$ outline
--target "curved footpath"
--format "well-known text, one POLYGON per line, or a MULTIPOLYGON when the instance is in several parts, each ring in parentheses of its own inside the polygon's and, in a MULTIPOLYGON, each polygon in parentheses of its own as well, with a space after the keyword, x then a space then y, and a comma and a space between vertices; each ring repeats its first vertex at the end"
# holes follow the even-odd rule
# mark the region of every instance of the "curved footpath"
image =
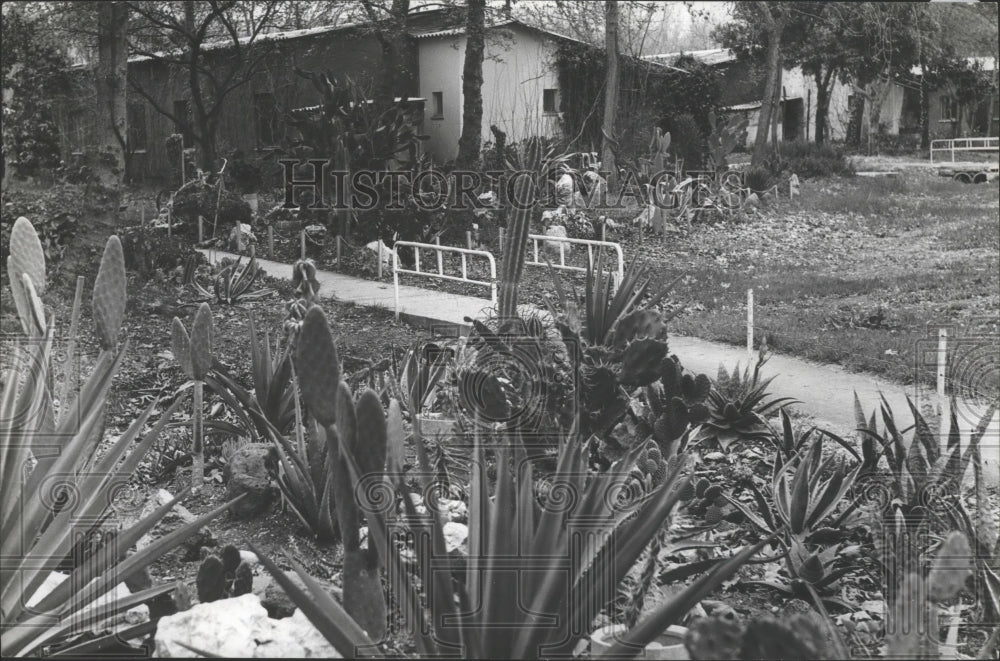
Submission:
MULTIPOLYGON (((851 439, 855 425, 853 392, 858 394, 867 416, 878 406, 882 393, 905 427, 913 422, 905 399, 908 393, 918 407, 925 403, 936 403, 936 398, 930 389, 905 386, 863 373, 848 372, 839 366, 822 364, 774 352, 763 370, 765 375, 777 375, 773 387, 777 393, 792 394, 801 402, 796 408, 814 419, 815 424, 851 439)), ((452 294, 400 284, 399 300, 401 316, 407 321, 448 335, 465 334, 469 329, 463 318, 480 316, 491 306, 486 299, 452 294)), ((730 369, 738 363, 746 366, 748 356, 744 348, 671 334, 669 341, 670 351, 678 356, 686 369, 714 377, 721 363, 730 369)), ((394 285, 326 271, 317 271, 321 297, 394 310, 394 285)), ((994 414, 981 445, 985 476, 988 484, 994 487, 1000 486, 1000 410, 994 414)), ((985 406, 976 402, 958 401, 957 414, 964 442, 985 411, 985 406)), ((271 276, 291 278, 291 265, 258 258, 259 265, 271 276)), ((227 257, 235 259, 235 254, 212 250, 201 250, 213 263, 227 257)))

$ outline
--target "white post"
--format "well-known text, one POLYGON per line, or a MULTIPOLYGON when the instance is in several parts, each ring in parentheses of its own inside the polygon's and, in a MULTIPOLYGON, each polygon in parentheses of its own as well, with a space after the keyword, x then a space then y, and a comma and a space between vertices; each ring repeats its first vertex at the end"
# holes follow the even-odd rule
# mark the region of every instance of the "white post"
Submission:
POLYGON ((141 227, 145 227, 146 222, 145 219, 145 207, 144 205, 140 207, 141 217, 141 227))
POLYGON ((499 242, 499 250, 502 256, 503 252, 504 242, 505 228, 499 228, 498 232, 499 242))
POLYGON ((393 271, 394 293, 394 302, 395 318, 398 323, 399 319, 399 289, 398 266, 398 246, 394 246, 393 253, 393 271))
MULTIPOLYGON (((436 250, 438 270, 438 275, 443 275, 443 252, 440 250, 436 250)), ((440 235, 435 238, 435 244, 440 247, 441 244, 440 239, 440 235)))
POLYGON ((937 387, 937 394, 939 403, 940 417, 939 429, 942 448, 947 449, 947 441, 950 423, 950 407, 946 394, 947 342, 947 331, 944 327, 939 329, 938 346, 937 387))
POLYGON ((273 259, 274 249, 273 225, 268 225, 268 255, 269 259, 273 259))
POLYGON ((753 355, 754 339, 754 305, 753 290, 751 287, 747 292, 747 349, 749 358, 752 362, 753 355))
POLYGON ((301 259, 306 260, 306 233, 304 229, 300 233, 300 245, 301 259))
POLYGON ((467 249, 472 249, 473 245, 472 240, 472 231, 467 229, 466 234, 466 245, 467 249))

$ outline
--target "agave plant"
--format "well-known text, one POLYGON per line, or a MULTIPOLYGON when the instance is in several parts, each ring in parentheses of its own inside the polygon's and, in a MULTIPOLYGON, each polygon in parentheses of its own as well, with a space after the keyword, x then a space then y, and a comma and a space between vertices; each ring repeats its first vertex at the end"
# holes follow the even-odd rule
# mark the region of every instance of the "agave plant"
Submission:
POLYGON ((144 436, 142 432, 161 403, 153 401, 103 455, 97 455, 100 436, 95 437, 107 395, 128 347, 117 345, 126 302, 124 264, 119 239, 113 235, 106 244, 94 290, 93 314, 101 348, 93 372, 85 379, 73 402, 63 402, 57 419, 49 390, 53 364, 53 327, 45 322, 44 309, 37 292, 44 289, 45 265, 37 235, 29 221, 20 217, 12 230, 11 258, 8 265, 22 326, 30 337, 16 340, 0 404, 0 551, 4 560, 0 575, 0 610, 3 626, 0 651, 4 657, 35 655, 57 649, 62 653, 98 652, 116 642, 147 635, 156 623, 140 625, 78 645, 78 635, 127 610, 176 589, 175 583, 148 588, 120 599, 106 596, 122 582, 131 580, 233 503, 227 503, 130 555, 128 550, 149 532, 183 495, 169 501, 131 527, 104 535, 116 492, 123 487, 183 401, 175 401, 144 436), (74 553, 78 540, 101 538, 100 543, 81 561, 74 553), (46 593, 43 589, 57 567, 71 567, 71 574, 46 593))
POLYGON ((902 429, 884 396, 881 403, 882 431, 877 428, 874 412, 867 422, 858 403, 856 410, 858 427, 863 439, 873 441, 875 445, 864 448, 866 463, 877 468, 879 459, 884 455, 890 474, 885 479, 877 475, 866 475, 865 485, 873 487, 863 492, 867 505, 874 510, 875 537, 879 544, 879 558, 886 572, 889 608, 894 607, 905 573, 916 569, 896 560, 918 558, 926 549, 916 546, 916 541, 952 530, 961 531, 973 546, 977 573, 984 580, 984 616, 987 621, 1000 615, 1000 575, 996 568, 1000 559, 992 519, 993 513, 981 504, 987 502, 979 446, 996 411, 997 402, 990 403, 963 449, 953 401, 946 450, 942 451, 939 438, 911 400, 907 400, 914 423, 902 429), (971 510, 962 497, 965 477, 971 465, 973 472, 973 486, 977 504, 971 510))
POLYGON ((207 303, 202 303, 195 315, 190 336, 179 318, 174 317, 172 325, 172 348, 175 358, 180 362, 182 369, 191 381, 182 387, 193 386, 192 445, 192 453, 193 459, 191 481, 193 494, 199 493, 204 481, 204 442, 203 423, 204 410, 203 395, 204 381, 213 365, 212 349, 213 337, 212 312, 207 303))
MULTIPOLYGON (((690 479, 691 457, 679 455, 669 462, 660 486, 631 510, 620 507, 620 494, 637 459, 639 448, 626 457, 618 470, 588 476, 584 444, 571 437, 560 442, 556 468, 550 478, 554 486, 540 501, 532 479, 532 466, 519 431, 501 432, 490 444, 496 455, 496 483, 491 497, 485 459, 485 441, 475 434, 469 519, 469 562, 456 579, 437 568, 445 561, 445 538, 434 489, 426 487, 428 512, 418 514, 399 475, 395 476, 396 494, 405 507, 403 517, 392 516, 393 508, 361 499, 369 527, 369 537, 389 571, 390 584, 420 656, 432 656, 450 652, 474 657, 531 658, 569 654, 588 633, 594 617, 610 596, 606 587, 619 584, 664 523, 690 479), (411 570, 397 544, 412 539, 417 568, 411 570)), ((744 549, 720 563, 631 629, 609 654, 632 656, 734 573, 762 547, 763 543, 744 549)), ((371 654, 373 641, 342 608, 303 576, 307 589, 296 588, 289 580, 281 581, 288 594, 343 655, 371 654)), ((320 387, 310 395, 324 420, 342 420, 326 391, 338 381, 332 352, 326 351, 326 360, 309 362, 320 387)), ((372 476, 347 443, 339 446, 355 484, 365 484, 372 476)), ((282 575, 271 560, 261 559, 276 577, 282 575)), ((325 326, 320 312, 309 311, 318 327, 325 326)), ((432 474, 425 456, 421 456, 422 472, 432 474)), ((309 324, 309 317, 303 329, 304 342, 309 324)))
POLYGON ((241 266, 242 255, 235 262, 225 267, 215 276, 212 292, 208 290, 197 280, 196 273, 191 269, 185 269, 185 282, 196 294, 205 299, 214 298, 220 304, 234 304, 242 300, 248 301, 262 299, 274 293, 274 289, 266 288, 252 289, 262 270, 255 257, 251 257, 247 265, 241 266))
POLYGON ((840 542, 846 538, 845 523, 858 506, 857 500, 846 502, 855 484, 862 467, 858 460, 849 468, 841 456, 833 453, 823 460, 823 441, 829 436, 858 456, 844 441, 825 431, 812 429, 797 438, 793 435, 789 417, 782 410, 784 437, 774 442, 780 447, 795 448, 790 457, 783 460, 781 450, 774 461, 770 489, 762 490, 751 481, 749 487, 753 494, 757 513, 739 500, 723 493, 721 497, 738 510, 756 527, 765 534, 776 534, 785 552, 785 562, 789 583, 769 580, 748 582, 773 588, 788 595, 814 601, 819 598, 828 603, 850 607, 846 602, 826 593, 850 570, 850 566, 835 567, 840 542))
POLYGON ((715 441, 724 452, 737 440, 755 438, 766 439, 769 433, 764 417, 775 410, 797 401, 791 397, 769 398, 768 387, 776 376, 761 380, 760 369, 769 357, 762 349, 751 377, 748 365, 741 374, 738 364, 731 374, 727 372, 724 366, 720 366, 718 377, 707 400, 708 416, 694 436, 695 441, 715 441))
POLYGON ((205 377, 205 384, 222 399, 242 422, 242 431, 261 441, 271 440, 276 434, 287 435, 292 431, 295 415, 295 405, 293 401, 295 386, 291 354, 288 349, 282 349, 277 339, 272 346, 269 332, 265 328, 262 338, 258 335, 254 312, 248 314, 248 325, 251 354, 251 371, 253 379, 253 393, 247 390, 219 360, 213 361, 212 369, 205 377))

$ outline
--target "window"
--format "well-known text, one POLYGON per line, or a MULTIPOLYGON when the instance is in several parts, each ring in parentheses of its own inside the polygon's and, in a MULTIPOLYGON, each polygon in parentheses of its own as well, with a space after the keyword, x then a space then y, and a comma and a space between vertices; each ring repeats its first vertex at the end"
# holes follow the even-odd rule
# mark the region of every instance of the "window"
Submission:
POLYGON ((543 112, 547 114, 554 114, 558 112, 558 90, 553 88, 554 89, 543 89, 543 112))
POLYGON ((432 118, 439 119, 444 117, 443 109, 443 92, 432 92, 433 108, 433 114, 432 118))
POLYGON ((127 121, 128 136, 127 140, 128 150, 132 152, 145 152, 147 149, 147 139, 146 110, 144 105, 140 104, 129 104, 128 109, 127 121))
POLYGON ((189 100, 175 100, 173 104, 173 116, 179 120, 175 122, 176 132, 182 134, 183 138, 184 148, 194 147, 194 138, 191 129, 192 116, 191 115, 191 105, 189 100))
POLYGON ((279 119, 273 93, 260 93, 254 95, 255 125, 258 148, 275 147, 279 142, 279 119))
POLYGON ((954 96, 942 96, 940 100, 941 106, 941 121, 954 121, 957 117, 957 102, 954 96))

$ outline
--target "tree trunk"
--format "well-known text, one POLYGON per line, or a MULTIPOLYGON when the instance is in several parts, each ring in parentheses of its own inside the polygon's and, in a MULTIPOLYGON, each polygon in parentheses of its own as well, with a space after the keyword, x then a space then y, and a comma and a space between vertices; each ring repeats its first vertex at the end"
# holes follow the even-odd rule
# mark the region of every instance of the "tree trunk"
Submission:
POLYGON ((767 134, 775 111, 774 104, 776 88, 779 84, 781 63, 780 40, 783 24, 773 17, 765 3, 760 3, 761 10, 765 13, 765 18, 768 24, 767 75, 765 89, 762 98, 762 103, 759 115, 752 156, 752 166, 761 165, 766 155, 767 134))
POLYGON ((483 101, 482 97, 485 19, 485 0, 469 0, 467 20, 467 38, 463 77, 463 116, 462 131, 459 143, 457 162, 458 168, 474 168, 478 162, 482 141, 482 127, 483 101))
POLYGON ((126 92, 127 70, 127 34, 129 10, 126 2, 103 1, 98 4, 98 34, 97 38, 98 58, 96 73, 96 119, 95 143, 101 154, 95 170, 104 185, 118 185, 124 181, 127 132, 127 101, 126 92))
POLYGON ((819 72, 815 73, 815 80, 817 89, 816 106, 815 131, 815 143, 820 144, 825 142, 828 136, 828 123, 830 99, 830 84, 833 78, 833 70, 829 69, 824 75, 819 72))
MULTIPOLYGON (((771 130, 772 150, 775 154, 779 153, 779 144, 778 129, 779 121, 782 121, 782 129, 783 127, 783 118, 781 115, 783 90, 782 85, 783 72, 780 54, 777 71, 778 75, 774 89, 774 98, 772 103, 771 130)), ((782 131, 782 139, 784 139, 783 129, 782 131)))
POLYGON ((618 31, 618 6, 615 0, 606 0, 605 5, 605 44, 607 63, 607 72, 603 121, 602 128, 603 137, 602 144, 602 166, 609 174, 608 182, 609 190, 617 191, 618 187, 617 167, 615 161, 616 142, 615 129, 619 92, 618 31))
POLYGON ((374 100, 378 108, 385 108, 392 104, 397 94, 395 82, 398 71, 405 67, 400 56, 400 50, 406 39, 406 29, 410 3, 409 0, 393 0, 390 11, 390 16, 387 28, 379 34, 382 56, 379 81, 376 90, 376 96, 374 100))

